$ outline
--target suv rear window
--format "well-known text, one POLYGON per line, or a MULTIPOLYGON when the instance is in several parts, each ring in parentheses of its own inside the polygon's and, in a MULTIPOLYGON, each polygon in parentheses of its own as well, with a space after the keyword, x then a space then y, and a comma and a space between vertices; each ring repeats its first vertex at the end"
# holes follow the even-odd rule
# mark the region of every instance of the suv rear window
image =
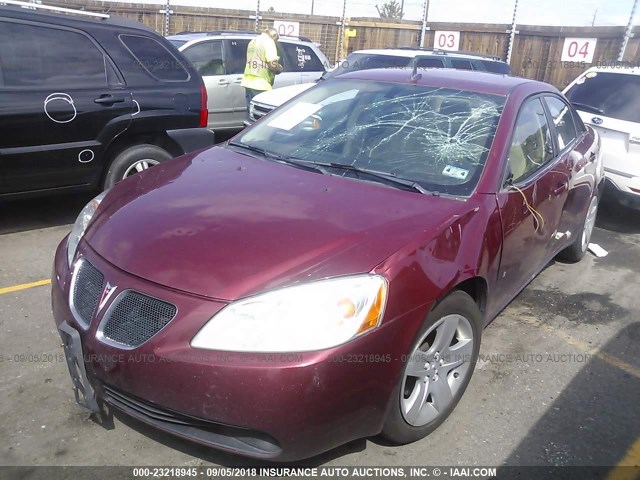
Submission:
POLYGON ((105 58, 101 51, 85 35, 67 30, 0 21, 0 69, 4 85, 9 87, 56 86, 74 87, 79 86, 107 86, 105 58))
POLYGON ((334 69, 323 75, 323 78, 328 79, 350 72, 372 69, 383 68, 400 68, 408 66, 412 58, 392 55, 364 54, 360 53, 355 53, 350 55, 334 69))
POLYGON ((618 119, 634 122, 640 122, 640 75, 634 75, 619 73, 597 72, 590 72, 570 88, 566 93, 566 97, 575 105, 577 109, 618 119))
POLYGON ((280 41, 286 59, 287 71, 314 72, 323 72, 325 69, 322 63, 313 50, 307 46, 280 41))
POLYGON ((183 66, 182 61, 176 58, 164 45, 152 38, 143 36, 122 34, 120 39, 137 61, 134 66, 145 70, 154 77, 162 81, 185 81, 189 79, 189 75, 183 66))
POLYGON ((479 60, 482 65, 488 72, 501 74, 505 74, 510 75, 511 71, 510 66, 506 63, 498 61, 484 60, 479 60))

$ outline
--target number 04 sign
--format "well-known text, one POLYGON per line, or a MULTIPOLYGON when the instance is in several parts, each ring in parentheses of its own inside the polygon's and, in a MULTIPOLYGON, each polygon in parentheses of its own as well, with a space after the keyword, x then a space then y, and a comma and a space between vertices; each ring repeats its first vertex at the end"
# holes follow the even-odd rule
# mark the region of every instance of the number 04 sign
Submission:
POLYGON ((435 31, 434 44, 434 48, 437 49, 455 51, 459 50, 460 36, 460 31, 435 31))
POLYGON ((597 40, 596 38, 566 38, 564 44, 562 52, 561 61, 566 62, 577 62, 592 63, 597 40))

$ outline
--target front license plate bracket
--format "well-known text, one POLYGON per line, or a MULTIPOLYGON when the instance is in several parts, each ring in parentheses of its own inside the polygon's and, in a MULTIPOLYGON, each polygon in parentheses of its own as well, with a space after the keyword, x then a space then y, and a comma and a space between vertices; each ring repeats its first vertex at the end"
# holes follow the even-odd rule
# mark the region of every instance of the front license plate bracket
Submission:
POLYGON ((93 413, 99 415, 101 410, 98 404, 95 391, 88 379, 85 365, 80 336, 77 330, 68 325, 65 321, 57 327, 61 338, 69 373, 71 377, 76 402, 93 413))

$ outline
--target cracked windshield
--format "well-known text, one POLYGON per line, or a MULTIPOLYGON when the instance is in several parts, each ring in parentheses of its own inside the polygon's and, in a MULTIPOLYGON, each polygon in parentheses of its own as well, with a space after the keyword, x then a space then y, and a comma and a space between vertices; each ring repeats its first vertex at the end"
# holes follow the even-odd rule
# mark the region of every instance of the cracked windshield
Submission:
POLYGON ((498 96, 447 88, 383 82, 365 82, 357 80, 340 80, 323 84, 303 94, 288 105, 270 114, 268 118, 236 139, 234 145, 260 151, 268 158, 317 167, 321 173, 339 175, 370 181, 398 180, 396 187, 403 188, 401 181, 419 191, 464 196, 471 194, 478 181, 490 150, 505 99, 498 96), (376 179, 367 174, 379 174, 376 179))

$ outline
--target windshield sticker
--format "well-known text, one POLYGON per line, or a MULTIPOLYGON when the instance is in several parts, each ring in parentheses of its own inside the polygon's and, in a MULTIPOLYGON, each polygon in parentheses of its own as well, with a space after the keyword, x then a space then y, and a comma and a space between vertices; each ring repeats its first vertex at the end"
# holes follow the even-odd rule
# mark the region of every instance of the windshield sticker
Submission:
POLYGON ((461 180, 465 180, 468 175, 469 171, 465 169, 456 167, 455 166, 447 165, 442 172, 443 175, 453 178, 461 180))
POLYGON ((291 107, 286 113, 285 115, 280 115, 267 124, 270 127, 288 131, 298 125, 307 118, 318 111, 321 107, 321 105, 302 102, 298 102, 291 107))

